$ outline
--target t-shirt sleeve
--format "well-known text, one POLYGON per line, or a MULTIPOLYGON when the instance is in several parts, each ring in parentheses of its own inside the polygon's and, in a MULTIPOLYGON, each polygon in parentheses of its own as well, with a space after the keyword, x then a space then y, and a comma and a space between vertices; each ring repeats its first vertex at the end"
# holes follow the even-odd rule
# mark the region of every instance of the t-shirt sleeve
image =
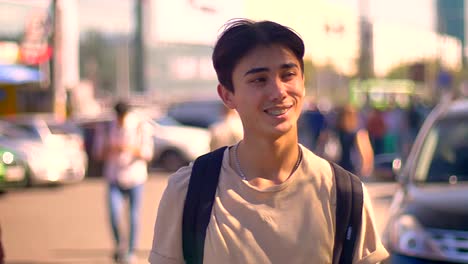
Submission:
POLYGON ((358 264, 373 264, 378 263, 386 259, 389 255, 387 251, 383 245, 381 241, 379 232, 377 229, 374 216, 372 205, 369 195, 365 186, 363 184, 363 199, 362 222, 361 231, 356 241, 356 246, 354 256, 353 263, 358 264))
POLYGON ((177 172, 170 176, 169 181, 160 201, 156 220, 154 230, 153 242, 148 261, 152 264, 184 264, 182 245, 182 217, 185 198, 187 192, 189 180, 192 168, 192 164, 178 170, 177 172))

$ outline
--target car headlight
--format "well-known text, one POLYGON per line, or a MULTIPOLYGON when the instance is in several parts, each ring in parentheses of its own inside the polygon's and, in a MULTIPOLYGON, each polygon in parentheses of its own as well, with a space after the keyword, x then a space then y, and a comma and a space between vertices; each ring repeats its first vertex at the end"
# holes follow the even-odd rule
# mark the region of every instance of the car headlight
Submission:
POLYGON ((394 252, 410 256, 421 257, 427 259, 438 259, 443 258, 444 254, 437 244, 413 216, 407 215, 402 215, 393 222, 388 231, 388 241, 394 252))
POLYGON ((2 155, 2 162, 7 165, 9 165, 13 163, 15 159, 14 154, 8 151, 5 151, 2 155))

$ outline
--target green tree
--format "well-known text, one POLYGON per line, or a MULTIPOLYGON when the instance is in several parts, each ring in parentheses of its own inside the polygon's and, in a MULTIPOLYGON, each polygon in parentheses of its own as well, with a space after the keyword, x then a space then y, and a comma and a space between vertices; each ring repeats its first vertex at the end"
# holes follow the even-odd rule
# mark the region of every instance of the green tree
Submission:
POLYGON ((390 69, 387 73, 385 77, 385 78, 390 79, 407 79, 408 77, 408 72, 410 65, 406 63, 402 63, 402 64, 397 65, 390 69))

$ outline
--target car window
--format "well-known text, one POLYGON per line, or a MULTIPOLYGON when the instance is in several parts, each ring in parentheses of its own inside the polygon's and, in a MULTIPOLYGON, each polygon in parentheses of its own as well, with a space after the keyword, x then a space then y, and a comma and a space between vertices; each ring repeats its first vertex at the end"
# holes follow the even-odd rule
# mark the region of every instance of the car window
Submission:
POLYGON ((468 181, 468 116, 457 116, 443 119, 435 123, 427 135, 424 141, 416 164, 415 179, 417 182, 438 183, 444 182, 449 183, 454 183, 460 181, 468 181))
POLYGON ((74 124, 69 122, 64 122, 66 123, 48 123, 48 125, 49 129, 52 134, 75 134, 82 135, 82 131, 78 126, 74 124))
POLYGON ((179 122, 185 125, 198 127, 207 128, 212 124, 220 120, 222 116, 223 105, 220 100, 214 100, 210 101, 190 101, 177 103, 169 107, 167 114, 171 117, 175 119, 179 122))
POLYGON ((2 124, 4 123, 0 124, 0 137, 3 137, 13 139, 37 139, 36 135, 30 131, 17 126, 8 124, 2 124))
POLYGON ((36 139, 41 139, 41 137, 38 130, 33 126, 28 124, 16 124, 16 126, 17 126, 25 131, 30 134, 30 136, 36 139))
POLYGON ((157 118, 153 120, 155 122, 159 124, 159 125, 166 126, 181 126, 182 124, 176 120, 168 116, 162 116, 164 117, 157 118))

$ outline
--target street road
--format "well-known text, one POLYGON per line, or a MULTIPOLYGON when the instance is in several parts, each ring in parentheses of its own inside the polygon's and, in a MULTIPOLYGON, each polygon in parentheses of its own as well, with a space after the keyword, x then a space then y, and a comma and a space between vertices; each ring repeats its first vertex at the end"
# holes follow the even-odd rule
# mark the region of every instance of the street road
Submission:
MULTIPOLYGON (((102 179, 96 178, 90 178, 79 184, 60 187, 35 188, 22 190, 16 190, 0 196, 0 222, 7 264, 46 264, 71 263, 76 264, 111 263, 112 243, 110 230, 108 226, 106 205, 105 203, 106 187, 102 179)), ((164 173, 153 173, 145 187, 142 212, 141 234, 137 253, 138 263, 145 263, 152 243, 153 228, 159 202, 163 190, 166 185, 168 175, 164 173)), ((377 183, 366 183, 372 198, 379 231, 383 228, 386 219, 391 197, 396 187, 395 183, 377 183)))

